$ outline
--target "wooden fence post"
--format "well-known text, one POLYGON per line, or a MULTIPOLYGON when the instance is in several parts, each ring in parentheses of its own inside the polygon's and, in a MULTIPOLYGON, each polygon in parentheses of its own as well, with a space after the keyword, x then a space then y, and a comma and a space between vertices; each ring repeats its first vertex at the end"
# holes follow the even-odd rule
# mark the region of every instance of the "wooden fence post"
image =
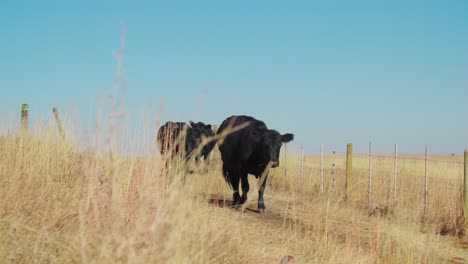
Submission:
POLYGON ((394 151, 394 165, 393 190, 393 206, 395 209, 397 202, 397 179, 398 161, 398 156, 397 144, 395 144, 394 151))
POLYGON ((331 174, 332 176, 332 190, 335 191, 336 191, 336 174, 335 170, 336 162, 336 155, 335 157, 336 152, 334 149, 332 152, 333 157, 331 174))
POLYGON ((285 144, 284 157, 285 157, 284 160, 285 167, 284 172, 285 179, 287 179, 287 143, 285 144))
POLYGON ((63 127, 62 122, 59 116, 59 113, 57 107, 55 107, 54 106, 53 111, 57 125, 59 130, 60 136, 61 136, 64 141, 65 139, 65 133, 63 127))
POLYGON ((304 152, 303 145, 301 145, 301 158, 300 163, 301 169, 300 167, 301 183, 303 187, 304 185, 304 152))
POLYGON ((370 141, 369 146, 369 169, 368 186, 368 205, 369 211, 371 208, 371 204, 372 186, 372 144, 370 141))
POLYGON ((464 210, 463 214, 466 218, 466 214, 468 213, 468 150, 465 149, 464 154, 464 210))
POLYGON ((321 153, 320 156, 320 191, 322 195, 324 192, 324 179, 323 162, 323 144, 321 144, 320 153, 321 153))
POLYGON ((349 189, 348 187, 352 181, 352 143, 348 143, 350 144, 347 144, 346 164, 346 171, 345 190, 345 194, 347 197, 349 193, 349 189))
POLYGON ((426 145, 425 152, 425 175, 424 194, 424 215, 425 219, 427 218, 428 208, 428 148, 426 145))
POLYGON ((28 128, 28 120, 29 108, 28 104, 22 104, 21 113, 21 130, 22 132, 26 132, 28 128))

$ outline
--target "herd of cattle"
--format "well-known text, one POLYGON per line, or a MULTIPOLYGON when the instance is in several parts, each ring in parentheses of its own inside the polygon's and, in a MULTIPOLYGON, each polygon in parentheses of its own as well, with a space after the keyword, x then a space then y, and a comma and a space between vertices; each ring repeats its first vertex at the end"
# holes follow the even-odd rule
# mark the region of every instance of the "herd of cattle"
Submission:
POLYGON ((212 126, 200 122, 187 124, 183 122, 168 122, 159 129, 157 137, 159 147, 162 155, 182 154, 186 160, 194 157, 197 163, 202 156, 206 162, 210 153, 217 143, 220 151, 223 163, 222 172, 226 181, 233 189, 233 206, 237 207, 247 201, 247 194, 249 190, 248 174, 254 175, 257 179, 261 176, 258 201, 258 209, 259 213, 265 213, 266 209, 263 198, 268 170, 279 166, 279 155, 282 144, 293 140, 294 135, 289 133, 281 134, 277 130, 270 129, 261 121, 249 116, 231 116, 222 122, 215 135, 212 126), (242 197, 239 193, 239 182, 242 182, 242 197))

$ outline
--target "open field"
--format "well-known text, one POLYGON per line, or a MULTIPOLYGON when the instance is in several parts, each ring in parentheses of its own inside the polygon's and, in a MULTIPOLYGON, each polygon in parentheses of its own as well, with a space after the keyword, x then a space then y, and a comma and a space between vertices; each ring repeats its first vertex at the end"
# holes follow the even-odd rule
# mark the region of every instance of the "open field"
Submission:
POLYGON ((232 194, 221 174, 219 154, 215 152, 210 166, 188 174, 174 170, 167 175, 162 174, 162 163, 159 155, 138 158, 99 154, 92 150, 80 154, 58 137, 55 126, 25 136, 9 135, 0 138, 0 263, 46 263, 55 262, 114 263, 118 262, 139 263, 279 263, 282 257, 289 255, 294 257, 296 263, 466 263, 468 259, 468 236, 461 233, 461 181, 463 173, 463 159, 456 156, 431 156, 429 179, 429 207, 427 221, 423 222, 424 156, 401 156, 398 169, 397 204, 393 200, 393 156, 374 156, 373 171, 373 204, 369 211, 367 199, 368 156, 364 155, 353 155, 353 178, 348 187, 350 191, 346 200, 344 195, 345 155, 326 155, 324 159, 325 193, 320 195, 320 156, 307 156, 305 160, 304 178, 300 177, 299 156, 288 154, 287 166, 288 176, 284 176, 285 160, 270 175, 265 193, 267 213, 262 215, 256 213, 257 186, 255 178, 250 175, 251 189, 245 212, 233 210, 228 207, 232 194))

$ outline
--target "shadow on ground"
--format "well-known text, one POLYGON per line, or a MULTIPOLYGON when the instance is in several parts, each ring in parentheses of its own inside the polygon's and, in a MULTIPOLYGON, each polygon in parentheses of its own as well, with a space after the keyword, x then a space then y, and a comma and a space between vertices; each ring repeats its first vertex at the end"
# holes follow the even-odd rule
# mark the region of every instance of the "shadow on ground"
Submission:
MULTIPOLYGON (((208 202, 210 205, 214 205, 220 207, 224 207, 229 208, 235 210, 241 210, 241 206, 233 206, 233 199, 231 198, 227 198, 225 195, 221 194, 210 194, 210 198, 208 202)), ((256 209, 252 208, 251 209, 252 205, 247 205, 245 208, 244 212, 251 212, 258 213, 260 212, 256 209)))

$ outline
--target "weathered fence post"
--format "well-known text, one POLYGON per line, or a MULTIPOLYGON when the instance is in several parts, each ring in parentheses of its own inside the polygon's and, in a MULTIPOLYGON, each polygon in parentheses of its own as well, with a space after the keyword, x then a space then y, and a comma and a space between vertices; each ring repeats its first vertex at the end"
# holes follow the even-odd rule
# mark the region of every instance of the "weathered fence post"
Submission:
POLYGON ((323 163, 323 144, 321 144, 320 155, 320 191, 322 195, 324 192, 324 180, 323 163))
POLYGON ((466 219, 466 215, 468 212, 468 150, 466 149, 465 148, 464 155, 464 194, 464 210, 463 214, 466 219))
POLYGON ((397 144, 395 144, 394 151, 394 165, 393 182, 393 206, 395 209, 397 202, 397 178, 398 162, 398 158, 397 144))
POLYGON ((425 175, 424 194, 424 216, 425 220, 427 218, 428 208, 428 148, 426 145, 425 152, 425 175))
POLYGON ((21 132, 26 132, 28 128, 28 118, 29 108, 28 104, 22 104, 21 113, 21 132))
POLYGON ((285 167, 284 172, 284 176, 286 180, 287 178, 287 143, 285 144, 284 157, 285 157, 284 160, 285 167))
POLYGON ((347 144, 346 164, 346 172, 345 191, 345 195, 348 196, 349 194, 349 189, 348 187, 352 181, 352 143, 348 143, 350 144, 347 144))
POLYGON ((371 203, 372 185, 372 144, 370 141, 369 146, 369 169, 368 186, 368 208, 371 209, 371 203))
POLYGON ((60 136, 61 136, 64 141, 65 139, 65 133, 63 127, 62 122, 59 116, 59 113, 57 107, 55 107, 54 106, 53 111, 57 125, 59 130, 60 136))
POLYGON ((301 158, 300 163, 301 169, 300 167, 301 183, 303 187, 304 185, 304 152, 303 145, 301 145, 301 158))
POLYGON ((332 168, 331 172, 332 178, 332 190, 335 191, 336 191, 336 174, 335 170, 336 162, 336 155, 335 157, 336 152, 334 149, 332 152, 333 157, 332 160, 332 168))

